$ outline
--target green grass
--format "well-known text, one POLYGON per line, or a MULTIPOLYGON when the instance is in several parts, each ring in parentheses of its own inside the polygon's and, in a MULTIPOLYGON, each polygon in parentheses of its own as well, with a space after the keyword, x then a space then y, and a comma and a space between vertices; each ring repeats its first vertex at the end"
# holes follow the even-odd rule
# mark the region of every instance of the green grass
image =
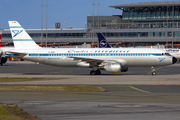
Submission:
POLYGON ((15 116, 9 112, 4 108, 1 106, 0 107, 0 120, 23 120, 19 118, 20 117, 15 116))
POLYGON ((71 91, 84 92, 106 92, 108 91, 100 87, 94 86, 62 86, 64 87, 64 91, 71 91))
POLYGON ((100 87, 94 86, 0 86, 0 91, 60 91, 75 92, 106 92, 108 91, 100 87))
POLYGON ((27 81, 31 81, 44 80, 58 79, 64 79, 62 78, 12 78, 6 77, 4 78, 0 78, 0 82, 14 82, 27 81))

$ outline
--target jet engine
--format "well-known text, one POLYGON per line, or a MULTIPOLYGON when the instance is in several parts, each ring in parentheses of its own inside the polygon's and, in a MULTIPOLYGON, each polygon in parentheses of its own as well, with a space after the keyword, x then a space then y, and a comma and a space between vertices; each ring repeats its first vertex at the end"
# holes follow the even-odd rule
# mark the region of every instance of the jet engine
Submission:
POLYGON ((4 56, 1 56, 1 64, 3 64, 7 62, 7 57, 6 56, 2 57, 4 56))
POLYGON ((0 60, 1 58, 0 63, 2 65, 7 62, 7 58, 8 59, 6 55, 3 55, 3 51, 1 49, 0 52, 0 60))
POLYGON ((119 63, 109 63, 105 64, 102 68, 101 66, 100 69, 105 70, 105 71, 113 73, 126 72, 128 71, 128 67, 121 67, 123 66, 119 63))

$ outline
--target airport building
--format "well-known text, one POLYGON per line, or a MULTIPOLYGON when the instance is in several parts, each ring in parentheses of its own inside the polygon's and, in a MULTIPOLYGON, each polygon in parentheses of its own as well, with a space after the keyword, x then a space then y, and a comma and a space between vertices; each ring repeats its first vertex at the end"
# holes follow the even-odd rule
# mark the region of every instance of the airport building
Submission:
MULTIPOLYGON (((85 28, 81 29, 68 28, 64 29, 60 29, 60 23, 57 23, 55 29, 47 29, 47 39, 46 36, 46 30, 36 29, 31 29, 33 30, 28 29, 27 31, 30 35, 37 43, 42 45, 47 42, 49 46, 50 45, 55 45, 59 46, 68 45, 80 45, 84 43, 93 45, 96 45, 97 41, 97 36, 95 33, 99 32, 103 33, 106 38, 110 43, 114 43, 114 47, 122 46, 123 47, 130 46, 134 47, 139 46, 158 45, 156 44, 163 45, 171 44, 175 47, 179 47, 178 44, 180 44, 180 1, 172 1, 168 2, 150 2, 127 4, 108 6, 118 10, 123 14, 108 16, 87 16, 87 24, 85 28)), ((2 34, 4 44, 12 44, 12 41, 9 29, 4 29, 2 34)))

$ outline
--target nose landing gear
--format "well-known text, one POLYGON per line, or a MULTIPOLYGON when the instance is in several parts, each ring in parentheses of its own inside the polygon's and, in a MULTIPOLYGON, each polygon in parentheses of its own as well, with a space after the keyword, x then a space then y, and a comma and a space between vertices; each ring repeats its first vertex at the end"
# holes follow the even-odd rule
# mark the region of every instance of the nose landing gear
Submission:
POLYGON ((153 66, 151 67, 152 75, 156 75, 155 68, 153 66))

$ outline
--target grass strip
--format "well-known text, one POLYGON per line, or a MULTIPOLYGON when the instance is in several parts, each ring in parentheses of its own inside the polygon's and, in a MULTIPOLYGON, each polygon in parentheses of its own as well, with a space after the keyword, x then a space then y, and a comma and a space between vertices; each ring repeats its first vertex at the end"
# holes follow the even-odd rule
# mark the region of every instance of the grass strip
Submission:
POLYGON ((0 120, 42 120, 36 116, 37 115, 33 116, 29 115, 26 111, 22 111, 24 110, 17 105, 9 104, 5 104, 1 103, 0 105, 3 109, 4 110, 8 112, 4 113, 6 112, 1 113, 3 114, 1 115, 6 117, 10 115, 9 114, 13 115, 13 118, 9 118, 11 119, 8 118, 2 119, 1 118, 0 116, 0 120))
MULTIPOLYGON (((9 78, 10 77, 0 78, 0 82, 20 82, 20 81, 54 80, 54 79, 65 79, 65 78, 31 78, 30 76, 29 78, 9 78)), ((67 78, 66 79, 67 79, 67 78)))
POLYGON ((0 120, 23 120, 18 117, 14 115, 1 106, 0 107, 0 120))
POLYGON ((66 92, 64 91, 71 92, 106 92, 108 91, 100 87, 94 86, 0 86, 0 91, 61 91, 66 92))

